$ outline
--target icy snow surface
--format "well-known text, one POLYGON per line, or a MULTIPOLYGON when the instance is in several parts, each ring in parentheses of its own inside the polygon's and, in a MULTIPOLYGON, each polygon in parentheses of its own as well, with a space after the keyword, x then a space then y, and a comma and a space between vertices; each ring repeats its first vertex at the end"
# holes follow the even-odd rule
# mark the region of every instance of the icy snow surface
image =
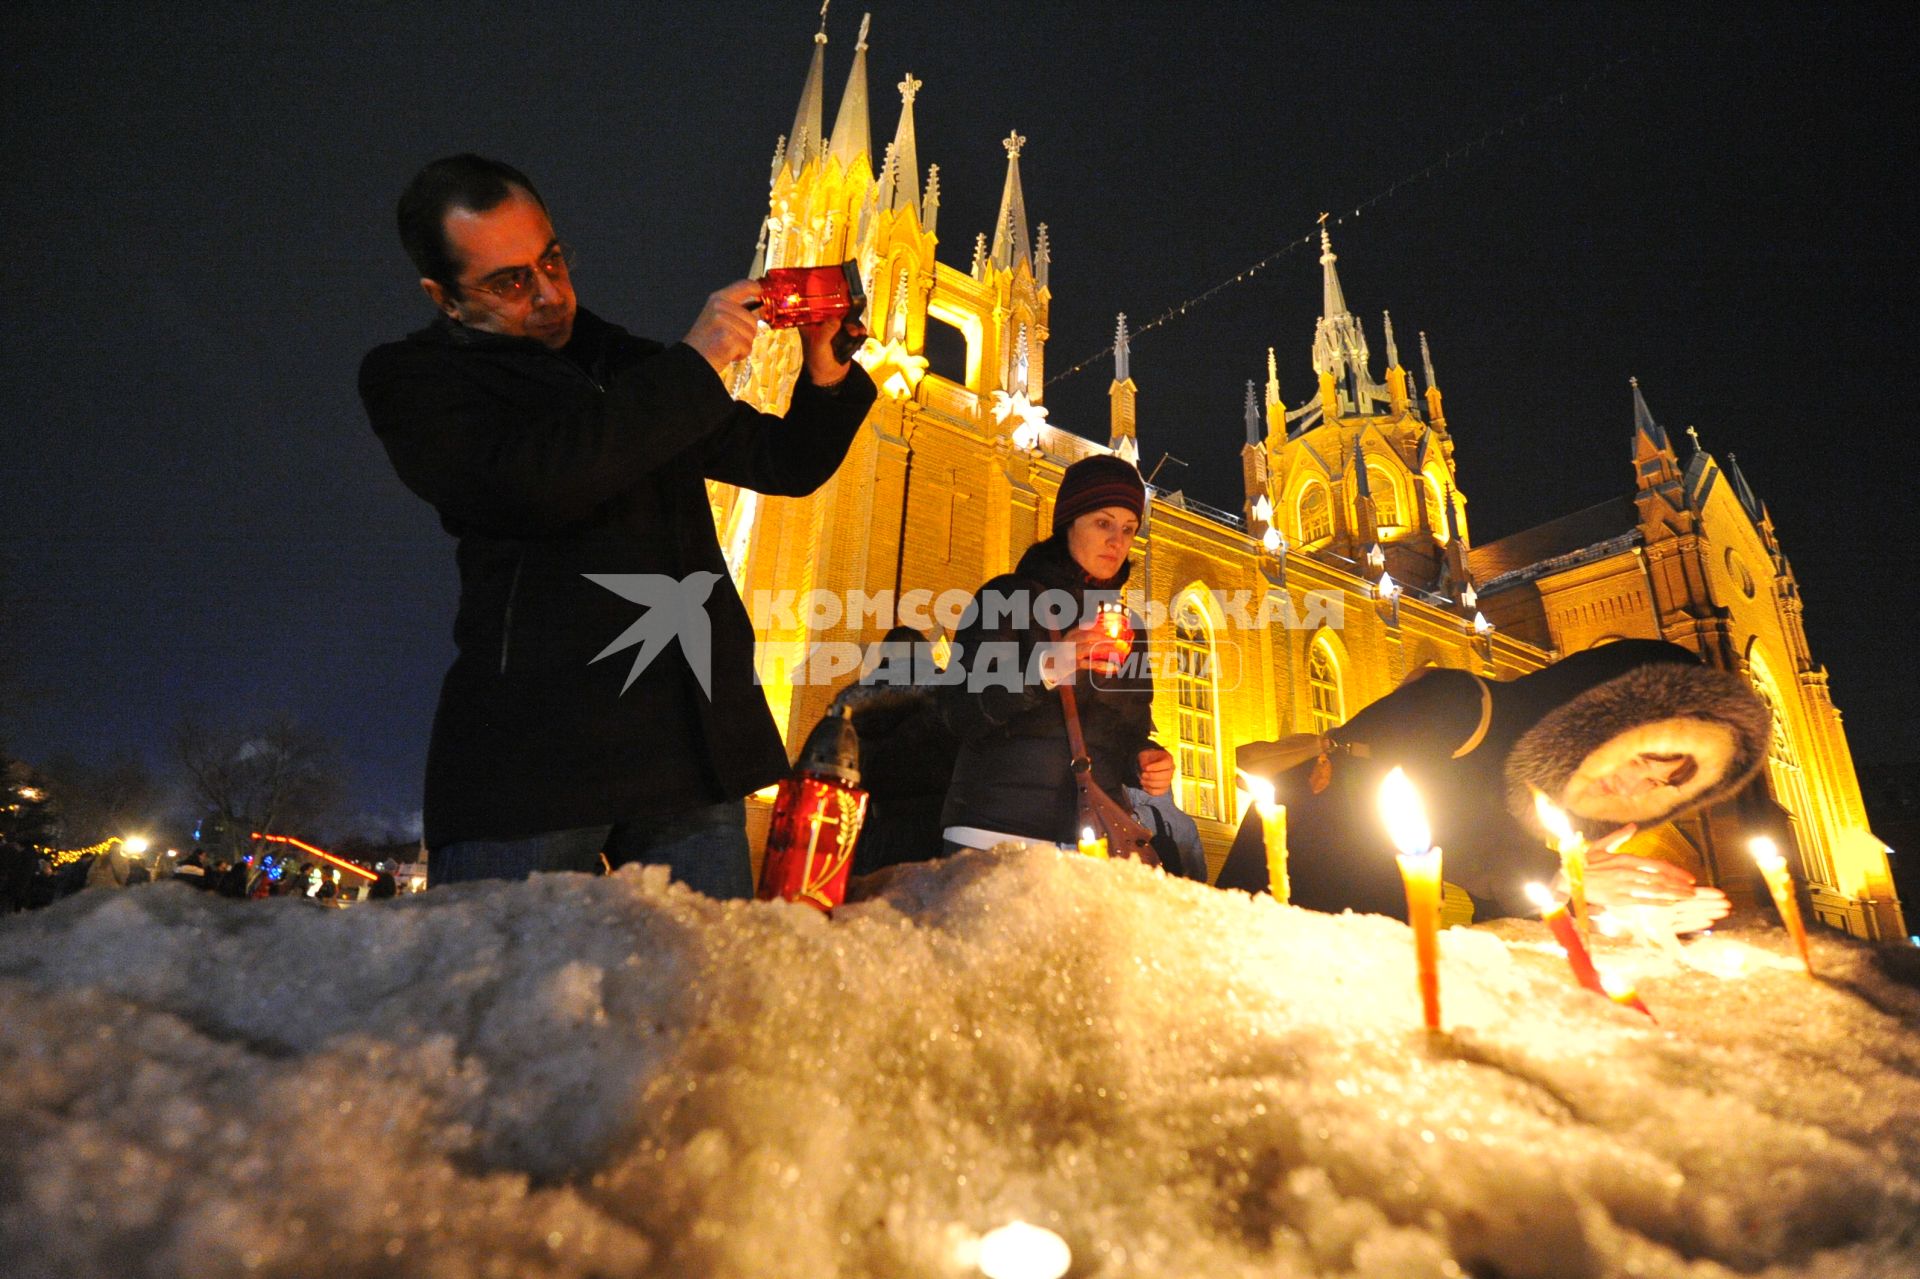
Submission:
POLYGON ((1726 933, 1691 945, 1684 965, 1649 949, 1607 943, 1600 963, 1637 979, 1660 1024, 1575 989, 1537 922, 1448 932, 1443 939, 1444 1036, 1422 1034, 1407 929, 1383 918, 1321 916, 1115 864, 1008 851, 904 870, 882 896, 824 918, 804 906, 708 902, 650 872, 456 888, 332 913, 291 901, 238 904, 172 884, 92 894, 0 923, 0 1268, 10 1276, 966 1276, 982 1233, 1018 1220, 1049 1228, 1071 1247, 1073 1276, 1288 1276, 1915 1275, 1920 1269, 1920 992, 1888 979, 1872 951, 1828 936, 1816 942, 1822 982, 1798 972, 1778 931, 1726 933))

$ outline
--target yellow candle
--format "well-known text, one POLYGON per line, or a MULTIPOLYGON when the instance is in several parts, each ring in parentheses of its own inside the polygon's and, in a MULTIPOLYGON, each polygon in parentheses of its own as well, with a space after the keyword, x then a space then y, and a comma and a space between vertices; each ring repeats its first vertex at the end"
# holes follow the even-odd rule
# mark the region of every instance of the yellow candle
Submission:
POLYGON ((1437 941, 1442 885, 1442 850, 1431 845, 1429 828, 1419 796, 1401 768, 1394 767, 1383 782, 1379 794, 1379 809, 1395 845, 1399 848, 1398 861, 1407 895, 1409 920, 1414 936, 1417 971, 1425 1025, 1430 1032, 1441 1027, 1437 941))
POLYGON ((1585 874, 1588 847, 1584 837, 1575 831, 1565 814, 1542 793, 1536 788, 1533 792, 1537 816, 1553 839, 1553 847, 1560 857, 1563 871, 1567 879, 1573 917, 1583 945, 1591 947, 1591 926, 1586 895, 1585 874))
POLYGON ((1286 808, 1276 802, 1275 790, 1272 783, 1239 770, 1239 776, 1253 798, 1253 804, 1261 820, 1265 855, 1269 874, 1270 891, 1275 900, 1283 904, 1290 903, 1290 877, 1288 863, 1286 808))
POLYGON ((1808 975, 1813 976, 1809 946, 1793 883, 1784 858, 1771 838, 1759 835, 1749 840, 1749 849, 1766 883, 1783 921, 1799 952, 1808 975))
POLYGON ((1078 851, 1083 855, 1103 860, 1109 859, 1108 841, 1103 837, 1096 836, 1092 827, 1084 827, 1078 845, 1078 851))

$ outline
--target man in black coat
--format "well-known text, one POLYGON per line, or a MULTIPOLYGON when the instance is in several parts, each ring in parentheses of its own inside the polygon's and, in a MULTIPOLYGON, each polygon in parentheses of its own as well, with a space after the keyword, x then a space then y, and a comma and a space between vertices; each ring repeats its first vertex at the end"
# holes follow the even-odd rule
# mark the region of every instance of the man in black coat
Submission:
MULTIPOLYGON (((1763 703, 1739 677, 1704 666, 1684 647, 1656 641, 1626 640, 1591 649, 1509 682, 1488 681, 1463 670, 1432 670, 1369 706, 1303 753, 1287 740, 1241 746, 1237 762, 1248 774, 1272 780, 1287 812, 1292 902, 1310 909, 1406 915, 1399 872, 1376 805, 1380 780, 1395 765, 1403 767, 1423 798, 1447 879, 1472 895, 1478 918, 1525 915, 1533 909, 1522 891, 1528 881, 1552 881, 1560 865, 1534 815, 1532 792, 1538 789, 1595 839, 1626 825, 1651 826, 1731 797, 1765 764, 1770 719, 1763 703)), ((1663 906, 1677 932, 1704 927, 1727 912, 1725 896, 1667 863, 1603 851, 1590 858, 1587 895, 1598 904, 1663 906)), ((1216 885, 1259 892, 1269 888, 1260 825, 1251 809, 1216 885)))
POLYGON ((462 591, 454 631, 458 655, 444 681, 429 748, 424 814, 430 883, 499 878, 641 860, 670 864, 677 879, 717 896, 752 894, 742 796, 784 776, 788 758, 753 672, 753 631, 719 548, 705 485, 709 478, 783 496, 809 494, 836 471, 876 394, 870 378, 844 355, 863 331, 855 320, 802 327, 803 367, 784 420, 732 400, 719 371, 751 350, 758 286, 742 280, 711 295, 684 340, 668 347, 636 337, 577 306, 565 253, 537 191, 519 171, 465 154, 428 164, 399 200, 400 236, 439 315, 431 326, 366 356, 358 385, 371 422, 403 482, 435 507, 456 545, 462 591))

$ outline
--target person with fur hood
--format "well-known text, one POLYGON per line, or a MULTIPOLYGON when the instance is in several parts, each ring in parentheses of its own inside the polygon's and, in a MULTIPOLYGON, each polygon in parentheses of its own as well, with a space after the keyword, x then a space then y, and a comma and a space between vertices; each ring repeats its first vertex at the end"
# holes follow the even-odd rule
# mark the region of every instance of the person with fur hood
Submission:
MULTIPOLYGON (((1463 670, 1428 670, 1323 736, 1248 744, 1237 751, 1241 770, 1274 781, 1279 802, 1287 805, 1292 903, 1310 909, 1406 916, 1404 889, 1375 803, 1380 780, 1393 766, 1402 766, 1424 799, 1448 880, 1473 897, 1476 919, 1532 914, 1523 890, 1528 881, 1551 881, 1560 868, 1534 813, 1533 790, 1541 791, 1596 843, 1587 870, 1587 898, 1597 906, 1662 906, 1675 933, 1704 929, 1729 910, 1725 896, 1672 864, 1610 851, 1633 829, 1666 822, 1733 796, 1765 765, 1771 719, 1762 700, 1737 676, 1702 665, 1694 653, 1669 642, 1626 640, 1587 650, 1509 682, 1490 681, 1463 670)), ((1268 889, 1260 825, 1249 813, 1216 885, 1259 893, 1268 889)))

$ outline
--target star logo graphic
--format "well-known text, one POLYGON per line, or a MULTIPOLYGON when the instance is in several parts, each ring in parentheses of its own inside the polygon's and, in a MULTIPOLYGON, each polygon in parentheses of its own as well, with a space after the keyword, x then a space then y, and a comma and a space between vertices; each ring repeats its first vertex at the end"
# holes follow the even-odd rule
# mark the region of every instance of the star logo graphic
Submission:
POLYGON ((584 574, 589 580, 647 609, 641 616, 590 661, 595 662, 624 649, 639 646, 622 690, 623 694, 671 641, 678 638, 684 655, 704 694, 711 700, 711 623, 704 606, 721 574, 701 570, 681 579, 659 574, 584 574))

